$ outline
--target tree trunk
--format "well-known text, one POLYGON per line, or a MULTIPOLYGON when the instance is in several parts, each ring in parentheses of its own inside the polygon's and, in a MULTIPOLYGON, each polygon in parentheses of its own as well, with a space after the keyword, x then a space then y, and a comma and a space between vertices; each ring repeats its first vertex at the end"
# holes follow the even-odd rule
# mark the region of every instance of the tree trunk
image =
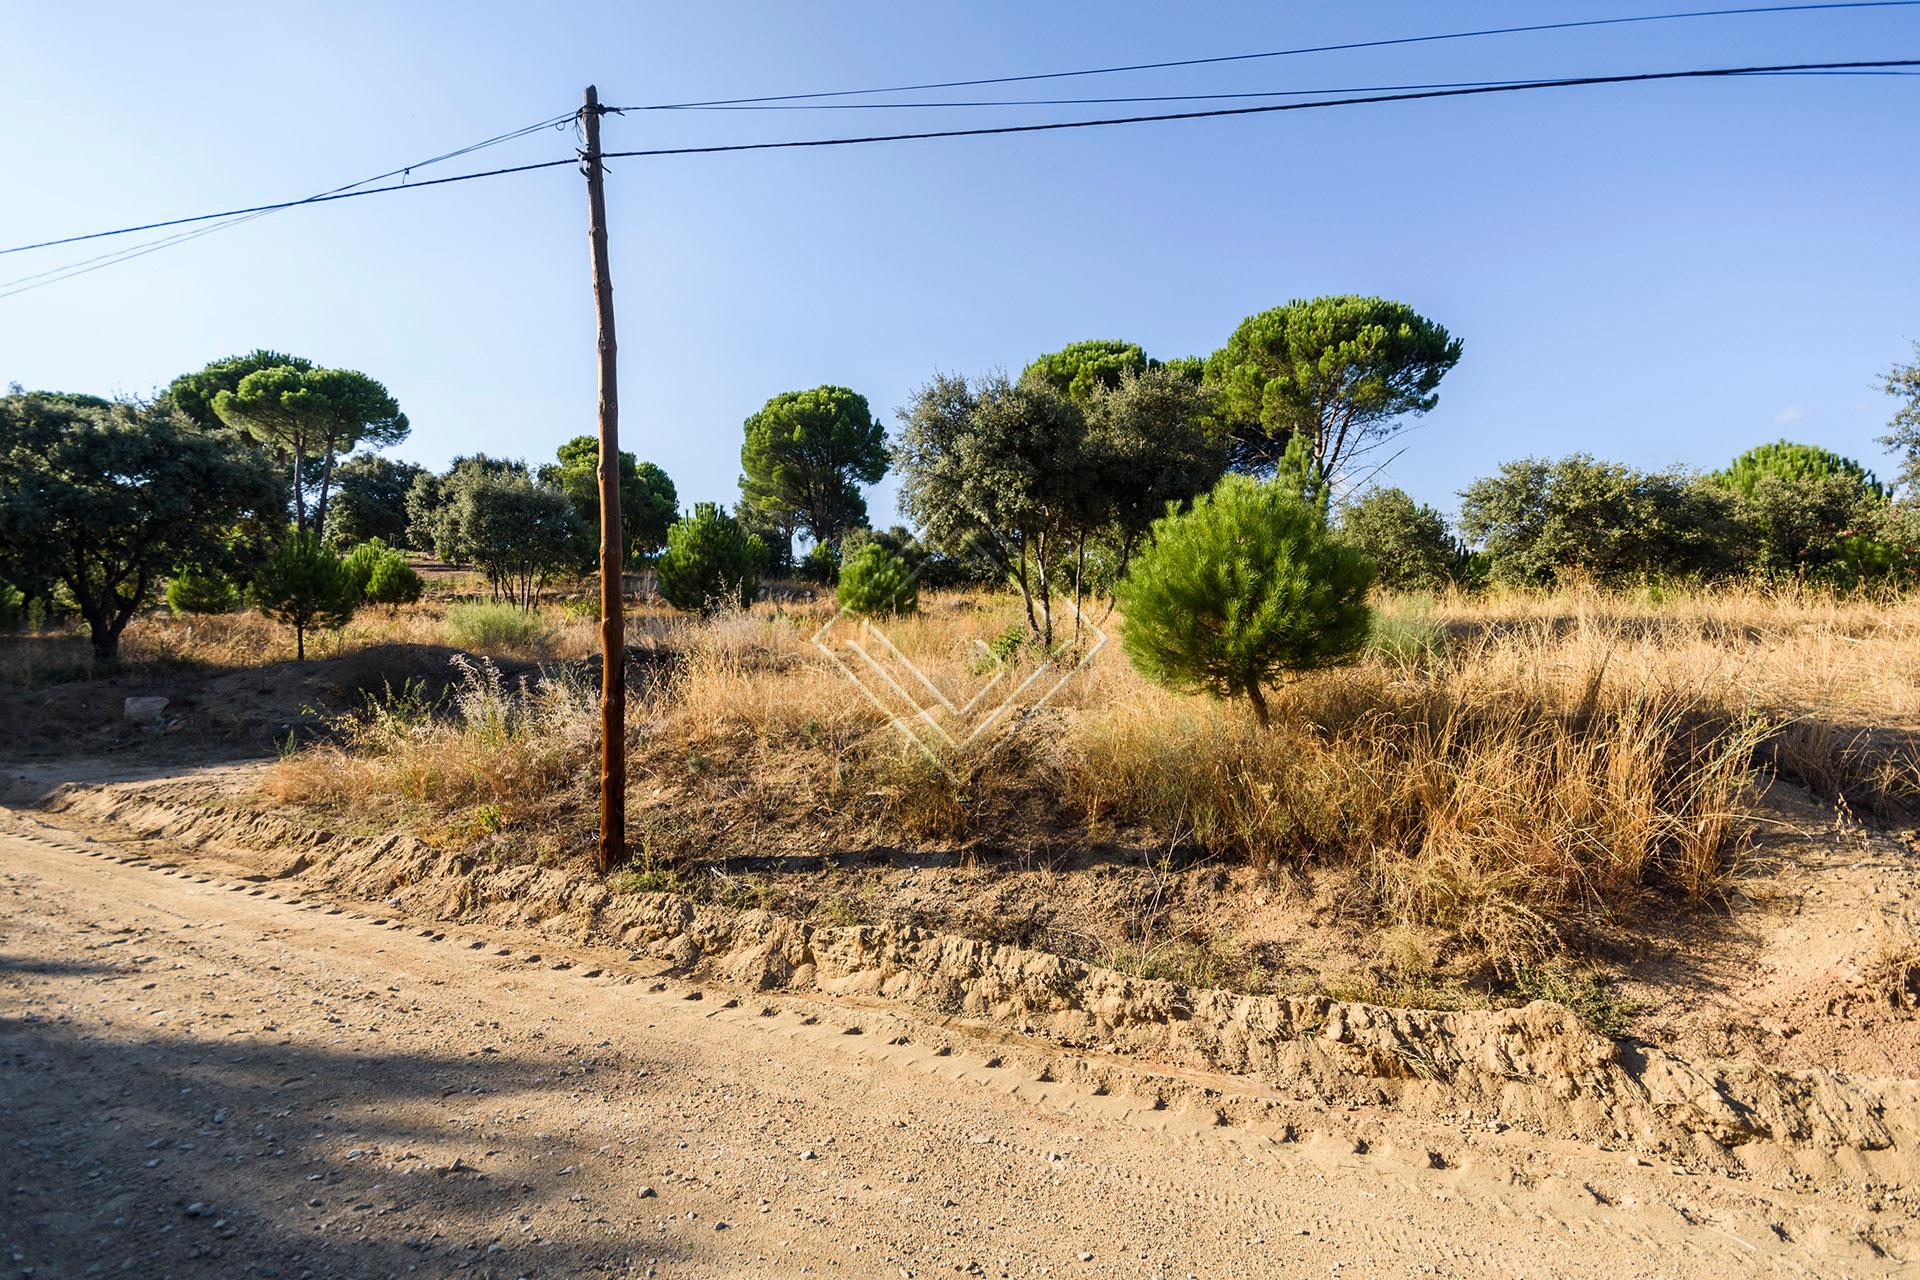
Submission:
POLYGON ((303 663, 305 659, 304 650, 304 626, 296 623, 296 660, 303 663))
POLYGON ((324 526, 328 510, 330 489, 336 461, 335 446, 334 441, 329 437, 323 471, 323 476, 315 514, 314 531, 317 540, 324 537, 324 526))
POLYGON ((303 455, 298 449, 289 451, 292 457, 292 482, 296 527, 296 532, 304 537, 307 528, 303 481, 301 474, 303 455))
POLYGON ((1077 539, 1075 551, 1074 586, 1074 644, 1078 644, 1081 635, 1084 568, 1086 539, 1084 534, 1077 539))
POLYGON ((1022 593, 1026 615, 1031 633, 1037 637, 1040 633, 1040 623, 1034 607, 1034 603, 1027 570, 1027 551, 1023 542, 1019 561, 1015 573, 1016 581, 1022 593))
POLYGON ((1263 731, 1270 729, 1270 712, 1259 683, 1255 681, 1248 684, 1245 691, 1253 711, 1256 726, 1263 731))
POLYGON ((117 664, 120 629, 114 627, 107 620, 88 617, 90 638, 95 664, 103 667, 117 664))

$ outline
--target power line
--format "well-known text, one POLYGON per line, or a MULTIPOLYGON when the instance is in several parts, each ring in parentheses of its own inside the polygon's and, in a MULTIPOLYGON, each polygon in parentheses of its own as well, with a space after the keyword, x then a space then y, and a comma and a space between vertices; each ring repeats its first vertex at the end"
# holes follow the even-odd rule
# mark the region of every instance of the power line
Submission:
MULTIPOLYGON (((1772 65, 1546 79, 1461 88, 1373 94, 1310 101, 1071 121, 1021 124, 906 133, 606 152, 603 158, 635 158, 838 146, 946 138, 1044 132, 1132 124, 1256 115, 1338 107, 1600 85, 1719 78, 1920 68, 1920 58, 1772 65)), ((0 249, 0 255, 57 245, 374 195, 413 190, 576 164, 578 156, 413 182, 339 191, 305 198, 149 223, 0 249)))
MULTIPOLYGON (((382 180, 409 175, 413 170, 425 168, 572 121, 577 113, 568 112, 475 143, 304 198, 99 232, 20 245, 0 250, 0 256, 100 238, 249 215, 254 216, 303 205, 392 190, 438 185, 448 182, 562 165, 571 161, 560 160, 441 179, 401 183, 372 190, 359 190, 382 180)), ((9 285, 38 277, 29 276, 5 283, 9 285)), ((82 266, 100 259, 90 259, 69 266, 82 266)))
MULTIPOLYGON (((1140 103, 1265 99, 1284 97, 1312 97, 1328 94, 1343 95, 1441 89, 1494 87, 1533 84, 1535 80, 1494 80, 1234 92, 1060 98, 990 99, 864 103, 781 103, 747 104, 701 108, 719 111, 891 110, 929 108, 970 108, 977 107, 1104 105, 1140 103)), ((1915 74, 1901 71, 1819 71, 1757 72, 1752 74, 1794 75, 1895 76, 1915 74)))
POLYGON ((575 164, 578 157, 559 159, 414 182, 340 192, 213 213, 180 218, 56 239, 0 249, 0 256, 30 250, 144 231, 232 217, 239 214, 255 214, 308 205, 399 191, 416 190, 453 183, 575 164))
POLYGON ((656 104, 606 109, 616 111, 679 110, 983 86, 1228 63, 1506 35, 1697 19, 1824 11, 1912 7, 1920 0, 1834 0, 1830 2, 1712 9, 1522 25, 1300 47, 1268 51, 1062 71, 854 89, 656 104))
MULTIPOLYGON (((0 283, 0 300, 125 262, 265 216, 276 210, 268 209, 243 214, 191 231, 180 233, 128 249, 116 250, 0 283)), ((431 166, 554 127, 572 119, 574 113, 567 113, 354 182, 319 193, 313 199, 353 190, 389 177, 409 175, 413 170, 431 166)))
POLYGON ((1813 63, 1562 78, 1463 88, 1375 94, 1312 101, 1109 118, 792 141, 667 148, 605 153, 606 158, 665 156, 818 147, 945 138, 1056 131, 1107 126, 1254 115, 1370 104, 1485 95, 1548 89, 1644 82, 1920 67, 1920 58, 1829 63, 1813 63))

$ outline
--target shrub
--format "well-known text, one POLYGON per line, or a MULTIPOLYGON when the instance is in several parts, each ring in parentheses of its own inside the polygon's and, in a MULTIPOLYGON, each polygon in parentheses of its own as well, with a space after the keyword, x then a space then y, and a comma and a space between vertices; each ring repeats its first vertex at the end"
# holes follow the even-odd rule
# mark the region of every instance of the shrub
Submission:
POLYGON ((387 555, 394 554, 386 543, 378 538, 372 538, 362 543, 345 555, 342 562, 356 597, 363 598, 375 567, 387 555))
POLYGON ((1662 576, 1717 578, 1737 566, 1741 530, 1733 519, 1729 495, 1722 487, 1675 471, 1648 472, 1575 453, 1559 460, 1527 459, 1504 464, 1497 475, 1480 479, 1463 491, 1459 524, 1467 537, 1483 544, 1492 578, 1511 585, 1552 586, 1575 575, 1607 585, 1622 585, 1662 576))
POLYGON ((255 574, 252 589, 253 602, 262 614, 295 629, 297 660, 304 660, 304 638, 307 630, 316 627, 341 627, 349 620, 359 600, 343 561, 311 533, 293 536, 267 560, 255 574))
POLYGON ((1371 618, 1365 601, 1373 571, 1363 554, 1329 536, 1320 513, 1287 486, 1230 474, 1186 513, 1172 514, 1154 523, 1152 544, 1137 557, 1117 593, 1125 616, 1121 645, 1140 673, 1172 690, 1246 697, 1260 726, 1268 725, 1268 711, 1263 689, 1284 674, 1351 662, 1367 641, 1371 618))
POLYGON ((676 522, 668 531, 667 546, 656 567, 660 593, 675 609, 707 615, 726 605, 750 606, 758 589, 756 566, 761 556, 738 521, 713 503, 696 504, 693 514, 676 522))
POLYGON ((222 574, 213 570, 185 568, 178 571, 170 578, 166 591, 166 602, 174 615, 232 613, 240 605, 240 594, 232 582, 222 574))
POLYGON ((1375 489, 1342 510, 1339 527, 1342 537, 1373 560, 1380 584, 1395 591, 1435 590, 1462 576, 1464 552, 1442 515, 1432 507, 1418 504, 1402 490, 1392 487, 1375 489))
POLYGON ((864 616, 914 613, 918 604, 918 582, 906 560, 876 542, 866 542, 859 546, 841 565, 837 595, 840 606, 849 612, 864 616))
POLYGON ((821 542, 812 546, 796 567, 797 574, 802 580, 823 585, 831 585, 837 581, 841 568, 841 549, 831 543, 821 542))
POLYGON ((356 547, 343 561, 357 599, 364 603, 387 605, 390 612, 397 604, 417 602, 424 590, 424 582, 406 561, 404 556, 376 537, 356 547))
POLYGON ((390 552, 375 564, 363 593, 366 603, 386 605, 390 612, 400 604, 410 604, 419 600, 424 590, 423 578, 396 552, 390 552))
POLYGON ((452 606, 446 611, 445 626, 450 640, 457 646, 485 653, 536 649, 549 637, 551 629, 545 618, 505 603, 467 603, 452 606))

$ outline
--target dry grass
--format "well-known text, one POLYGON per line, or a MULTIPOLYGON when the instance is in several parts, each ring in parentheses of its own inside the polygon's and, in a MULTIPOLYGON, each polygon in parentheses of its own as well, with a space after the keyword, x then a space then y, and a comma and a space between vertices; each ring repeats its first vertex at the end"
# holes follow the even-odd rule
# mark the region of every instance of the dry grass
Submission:
MULTIPOLYGON (((885 717, 808 643, 829 607, 757 608, 699 623, 650 613, 634 623, 634 638, 676 655, 667 675, 635 692, 631 710, 635 835, 653 877, 682 884, 674 867, 700 858, 901 841, 1028 858, 1108 840, 1181 850, 1271 871, 1312 864, 1350 869, 1364 897, 1355 916, 1390 937, 1435 935, 1514 975, 1629 920, 1651 901, 1710 899, 1740 873, 1759 794, 1774 766, 1862 810, 1894 810, 1920 794, 1912 741, 1888 730, 1920 724, 1920 605, 1801 594, 1716 593, 1660 598, 1574 594, 1387 601, 1377 650, 1356 666, 1297 682, 1276 698, 1274 731, 1259 733, 1240 708, 1170 695, 1141 681, 1111 647, 1003 748, 941 769, 902 744, 885 717)), ((519 690, 488 686, 477 675, 452 716, 386 711, 364 720, 346 741, 283 761, 274 784, 284 799, 366 806, 371 796, 404 796, 446 828, 541 827, 547 839, 586 848, 594 719, 587 693, 559 679, 519 690)), ((985 678, 975 644, 1016 617, 1011 601, 930 597, 920 618, 888 630, 944 690, 963 694, 985 678)), ((1231 942, 1188 939, 1139 947, 1139 968, 1211 970, 1231 942)))
MULTIPOLYGON (((461 617, 477 612, 472 602, 430 600, 392 610, 364 608, 341 630, 311 632, 307 638, 308 659, 318 661, 348 656, 378 644, 447 645, 493 656, 540 660, 580 659, 598 652, 598 624, 583 612, 552 603, 529 614, 538 625, 509 632, 461 625, 461 617)), ((184 667, 237 670, 293 660, 292 631, 252 611, 181 617, 159 609, 134 619, 121 637, 121 667, 134 671, 184 667)), ((0 635, 0 685, 23 687, 88 678, 95 673, 85 627, 69 623, 37 634, 0 635)), ((638 636, 664 625, 664 608, 641 606, 629 624, 638 636)), ((482 614, 504 607, 481 604, 476 609, 482 614)))
POLYGON ((557 672, 542 680, 509 682, 489 660, 455 657, 461 676, 448 707, 432 706, 409 690, 390 697, 345 724, 342 738, 286 757, 269 777, 270 794, 283 803, 411 810, 432 819, 427 833, 480 835, 543 820, 580 806, 587 761, 597 739, 597 699, 591 689, 557 672))

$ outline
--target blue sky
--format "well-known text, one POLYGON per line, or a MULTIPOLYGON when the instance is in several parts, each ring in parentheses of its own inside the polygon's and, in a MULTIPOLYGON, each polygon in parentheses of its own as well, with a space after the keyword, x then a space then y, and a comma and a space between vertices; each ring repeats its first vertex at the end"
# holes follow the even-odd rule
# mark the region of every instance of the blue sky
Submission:
MULTIPOLYGON (((1465 357, 1385 478, 1450 511, 1463 484, 1515 457, 1582 450, 1639 464, 1708 467, 1780 434, 1829 445, 1890 471, 1876 443, 1892 407, 1875 381, 1920 332, 1920 170, 1912 163, 1920 79, 1821 77, 1642 85, 1019 137, 616 163, 609 190, 626 446, 667 468, 684 500, 734 498, 741 420, 777 391, 831 382, 861 390, 884 421, 934 369, 981 373, 1085 337, 1125 336, 1164 356, 1211 352, 1246 314, 1313 293, 1379 293, 1411 303, 1465 340, 1465 357)), ((1020 73, 1663 9, 1656 0, 1629 3, 915 4, 93 4, 0 3, 8 72, 0 78, 1 244, 305 195, 572 109, 590 80, 608 103, 629 104, 1020 73)), ((143 393, 213 358, 262 345, 368 371, 390 385, 415 425, 396 454, 435 466, 471 450, 539 458, 595 423, 594 357, 582 180, 562 169, 289 211, 0 302, 0 384, 143 393)), ((1411 46, 968 92, 1013 97, 1244 91, 1586 74, 1808 60, 1920 56, 1920 7, 1673 23, 1411 46)), ((951 111, 659 112, 608 119, 610 149, 756 140, 1107 114, 1111 107, 951 111)), ((548 131, 436 169, 440 173, 566 156, 572 135, 548 131)), ((112 246, 79 246, 0 259, 0 280, 43 270, 112 246)), ((890 518, 894 491, 884 483, 871 501, 877 522, 890 518)))

